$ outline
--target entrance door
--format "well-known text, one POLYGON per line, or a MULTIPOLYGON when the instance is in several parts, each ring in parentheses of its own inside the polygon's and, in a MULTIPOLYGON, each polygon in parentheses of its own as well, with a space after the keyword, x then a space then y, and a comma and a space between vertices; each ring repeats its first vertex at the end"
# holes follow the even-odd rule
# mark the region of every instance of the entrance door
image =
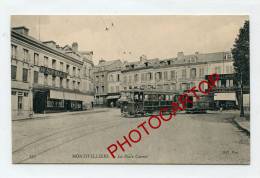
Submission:
POLYGON ((46 92, 42 92, 38 91, 39 92, 35 92, 33 98, 34 96, 33 101, 33 109, 35 113, 43 113, 45 109, 47 96, 46 97, 46 92))
POLYGON ((23 96, 18 96, 18 114, 21 114, 23 107, 23 96))

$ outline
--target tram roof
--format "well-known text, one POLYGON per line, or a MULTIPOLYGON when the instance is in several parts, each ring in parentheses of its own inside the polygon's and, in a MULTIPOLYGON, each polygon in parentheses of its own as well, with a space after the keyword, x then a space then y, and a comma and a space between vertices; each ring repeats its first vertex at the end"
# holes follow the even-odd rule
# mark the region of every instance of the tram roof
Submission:
POLYGON ((138 89, 128 89, 130 90, 125 90, 121 92, 130 92, 128 93, 135 92, 141 92, 149 94, 179 94, 179 93, 175 91, 174 93, 174 91, 164 90, 152 90, 138 89))

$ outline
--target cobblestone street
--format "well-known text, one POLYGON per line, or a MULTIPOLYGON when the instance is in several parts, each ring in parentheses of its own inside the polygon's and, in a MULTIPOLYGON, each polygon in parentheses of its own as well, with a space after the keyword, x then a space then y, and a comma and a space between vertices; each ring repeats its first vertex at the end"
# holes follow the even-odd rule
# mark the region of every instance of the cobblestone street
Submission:
POLYGON ((109 156, 108 158, 97 158, 101 154, 108 154, 106 148, 117 140, 123 141, 123 136, 128 134, 129 131, 148 118, 122 118, 119 109, 108 109, 101 112, 79 113, 75 112, 68 115, 63 115, 59 117, 51 117, 32 120, 17 121, 13 121, 13 163, 96 163, 100 162, 109 163, 148 163, 181 164, 248 164, 250 159, 250 138, 244 132, 240 130, 232 123, 233 113, 227 113, 189 114, 177 114, 176 119, 163 123, 159 129, 152 130, 149 135, 144 135, 139 143, 133 144, 131 148, 125 145, 126 152, 124 154, 119 148, 116 154, 123 157, 114 159, 109 156))

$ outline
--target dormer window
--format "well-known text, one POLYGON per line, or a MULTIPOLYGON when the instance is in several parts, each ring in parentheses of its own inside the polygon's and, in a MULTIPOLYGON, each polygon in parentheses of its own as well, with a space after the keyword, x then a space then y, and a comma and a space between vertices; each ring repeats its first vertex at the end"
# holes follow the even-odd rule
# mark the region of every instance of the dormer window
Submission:
POLYGON ((131 68, 134 69, 134 64, 133 65, 132 63, 131 68))
POLYGON ((145 67, 148 67, 148 62, 144 63, 145 65, 145 67))
POLYGON ((171 61, 170 60, 166 62, 168 63, 166 64, 171 65, 171 61))

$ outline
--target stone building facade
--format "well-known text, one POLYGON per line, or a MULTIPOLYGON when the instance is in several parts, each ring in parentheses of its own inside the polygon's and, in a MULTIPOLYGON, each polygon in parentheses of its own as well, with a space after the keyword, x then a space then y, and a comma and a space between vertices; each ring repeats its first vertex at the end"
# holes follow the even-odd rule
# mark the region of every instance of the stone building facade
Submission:
MULTIPOLYGON (((231 74, 234 72, 233 67, 233 60, 230 52, 224 52, 201 54, 198 53, 190 55, 186 55, 185 56, 183 52, 179 52, 176 58, 162 59, 164 60, 154 59, 145 59, 141 58, 138 62, 130 62, 125 64, 122 69, 122 88, 125 90, 133 88, 154 89, 173 90, 171 91, 181 92, 199 84, 200 81, 205 79, 205 76, 213 73, 226 74, 231 74)), ((233 81, 230 81, 230 85, 233 85, 233 81)))
POLYGON ((94 100, 93 73, 93 64, 92 59, 93 51, 78 52, 78 43, 73 43, 72 46, 66 45, 65 47, 61 47, 53 41, 42 42, 28 35, 30 30, 25 27, 16 27, 11 29, 11 85, 12 113, 13 117, 26 117, 38 113, 55 112, 73 110, 81 110, 91 107, 94 100))
POLYGON ((98 65, 95 66, 94 71, 94 75, 95 95, 95 104, 98 106, 111 106, 112 102, 114 107, 116 101, 114 101, 120 97, 121 85, 121 70, 122 62, 119 60, 112 60, 110 61, 100 60, 98 65))

